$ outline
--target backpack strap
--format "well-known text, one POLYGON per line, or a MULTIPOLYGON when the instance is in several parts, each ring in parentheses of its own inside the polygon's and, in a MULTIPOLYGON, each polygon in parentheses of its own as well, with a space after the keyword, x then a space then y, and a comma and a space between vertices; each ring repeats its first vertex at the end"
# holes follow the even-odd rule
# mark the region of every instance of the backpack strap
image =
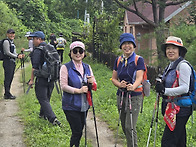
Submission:
POLYGON ((122 56, 119 56, 117 62, 117 69, 118 67, 118 66, 122 58, 122 56))

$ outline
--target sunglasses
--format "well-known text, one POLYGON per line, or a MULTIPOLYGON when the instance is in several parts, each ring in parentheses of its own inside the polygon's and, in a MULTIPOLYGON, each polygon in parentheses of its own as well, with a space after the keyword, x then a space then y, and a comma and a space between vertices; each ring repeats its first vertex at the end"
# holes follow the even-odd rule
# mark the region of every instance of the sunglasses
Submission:
POLYGON ((77 54, 79 52, 81 54, 85 53, 83 52, 85 51, 81 48, 79 49, 73 49, 73 54, 77 54))

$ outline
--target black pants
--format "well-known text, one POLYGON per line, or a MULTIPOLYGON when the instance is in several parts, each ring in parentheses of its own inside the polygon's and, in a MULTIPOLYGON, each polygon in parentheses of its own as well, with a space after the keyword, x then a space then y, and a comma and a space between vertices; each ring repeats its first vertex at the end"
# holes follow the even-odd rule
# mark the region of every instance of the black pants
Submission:
POLYGON ((176 119, 176 125, 174 131, 170 131, 170 130, 166 124, 165 128, 162 139, 161 143, 161 147, 186 147, 186 124, 190 116, 177 116, 176 119))
POLYGON ((72 135, 70 141, 70 147, 74 146, 75 144, 75 147, 79 147, 81 136, 82 138, 82 133, 85 123, 87 114, 87 110, 86 112, 72 111, 68 111, 64 110, 64 112, 66 116, 67 120, 69 123, 70 127, 72 131, 72 135))
POLYGON ((49 120, 52 124, 53 122, 56 117, 56 115, 54 113, 50 104, 50 100, 51 96, 54 86, 54 82, 52 81, 53 82, 48 82, 48 80, 44 78, 36 78, 35 85, 35 90, 36 96, 41 106, 40 111, 40 116, 43 116, 47 117, 48 121, 49 120))
POLYGON ((63 62, 63 54, 64 50, 57 50, 58 53, 60 57, 61 63, 63 62))
POLYGON ((10 96, 11 94, 10 92, 11 84, 13 80, 15 68, 15 65, 16 67, 14 59, 5 59, 3 60, 4 76, 4 83, 5 93, 4 95, 10 96))

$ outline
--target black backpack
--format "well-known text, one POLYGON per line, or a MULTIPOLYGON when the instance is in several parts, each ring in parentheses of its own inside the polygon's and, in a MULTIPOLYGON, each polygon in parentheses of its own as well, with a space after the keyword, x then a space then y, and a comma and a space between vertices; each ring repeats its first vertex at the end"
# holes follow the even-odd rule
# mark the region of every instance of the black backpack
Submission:
MULTIPOLYGON (((3 49, 3 42, 6 40, 8 40, 8 39, 2 39, 4 40, 0 40, 0 61, 2 61, 5 57, 5 55, 3 49)), ((10 45, 10 49, 11 47, 11 42, 9 41, 10 45)))
POLYGON ((48 81, 55 81, 59 79, 59 75, 61 63, 59 59, 59 55, 55 48, 53 48, 55 47, 49 44, 45 45, 47 46, 41 46, 37 48, 41 50, 42 50, 44 55, 44 64, 41 66, 40 66, 38 70, 34 70, 34 75, 38 77, 48 78, 48 81))

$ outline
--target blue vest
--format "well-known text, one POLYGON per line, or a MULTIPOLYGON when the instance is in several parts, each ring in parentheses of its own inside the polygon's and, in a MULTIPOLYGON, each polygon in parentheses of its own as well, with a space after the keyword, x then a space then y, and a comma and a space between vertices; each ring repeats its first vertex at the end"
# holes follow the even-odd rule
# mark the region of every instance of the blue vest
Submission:
MULTIPOLYGON (((165 70, 164 75, 163 73, 163 77, 162 79, 165 87, 167 88, 171 88, 176 78, 176 68, 179 62, 183 60, 183 58, 181 57, 175 61, 171 67, 167 67, 165 70)), ((187 116, 191 114, 192 113, 191 108, 192 107, 180 107, 180 110, 178 114, 176 115, 181 116, 187 116)), ((165 111, 167 104, 168 103, 163 100, 162 105, 162 113, 164 116, 165 112, 165 111)), ((166 99, 167 99, 167 96, 162 96, 166 99)), ((189 95, 187 94, 182 94, 185 95, 189 95)), ((191 83, 190 84, 191 86, 191 83)))
MULTIPOLYGON (((86 96, 86 94, 73 94, 65 92, 63 92, 62 101, 62 106, 63 110, 71 110, 83 112, 88 110, 89 109, 89 105, 86 96)), ((67 66, 68 76, 68 85, 72 87, 79 88, 81 88, 83 85, 83 83, 87 83, 87 79, 86 76, 90 76, 91 75, 90 71, 89 66, 88 64, 82 63, 84 70, 84 74, 83 76, 77 71, 73 62, 71 61, 65 64, 66 68, 67 66)))

